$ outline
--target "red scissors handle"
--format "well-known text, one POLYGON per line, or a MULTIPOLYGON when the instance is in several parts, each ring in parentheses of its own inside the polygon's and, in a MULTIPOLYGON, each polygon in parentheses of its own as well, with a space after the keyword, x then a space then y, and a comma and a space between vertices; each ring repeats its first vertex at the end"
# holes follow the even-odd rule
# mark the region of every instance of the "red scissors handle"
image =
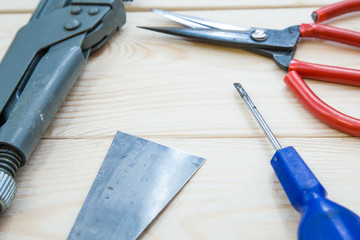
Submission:
MULTIPOLYGON (((349 134, 360 137, 360 119, 354 118, 344 114, 336 110, 328 105, 316 96, 310 89, 303 80, 302 77, 307 78, 331 82, 356 86, 360 86, 360 70, 350 69, 324 65, 315 64, 303 62, 293 59, 290 64, 289 71, 284 80, 287 85, 304 106, 316 117, 333 128, 349 134)), ((360 47, 360 33, 353 31, 315 23, 311 24, 300 24, 301 37, 310 37, 337 42, 357 47, 360 47)), ((347 0, 321 8, 313 12, 312 16, 315 22, 321 22, 340 15, 360 10, 360 0, 347 0)))
POLYGON ((294 71, 298 72, 300 76, 306 78, 325 81, 355 86, 360 86, 360 70, 343 68, 339 67, 324 65, 317 64, 304 62, 294 59, 290 62, 289 71, 294 71))
POLYGON ((354 136, 360 137, 360 119, 354 118, 344 114, 336 110, 328 105, 315 95, 307 85, 297 71, 291 71, 285 76, 284 81, 290 89, 303 105, 316 117, 325 123, 334 128, 338 130, 354 136))
POLYGON ((360 33, 358 32, 353 31, 345 29, 338 28, 326 25, 318 24, 314 23, 312 24, 301 24, 300 27, 301 37, 306 37, 315 38, 332 41, 341 43, 357 47, 360 47, 360 33))
POLYGON ((344 14, 360 10, 360 1, 358 0, 346 0, 348 1, 343 1, 326 6, 321 8, 317 10, 312 13, 313 20, 318 23, 344 14))
POLYGON ((316 24, 332 18, 338 16, 348 13, 360 10, 360 0, 346 0, 348 1, 343 1, 323 7, 313 12, 312 15, 313 18, 316 23, 310 24, 301 24, 300 27, 301 37, 310 37, 337 42, 357 47, 360 47, 360 33, 353 31, 334 27, 325 25, 316 24))

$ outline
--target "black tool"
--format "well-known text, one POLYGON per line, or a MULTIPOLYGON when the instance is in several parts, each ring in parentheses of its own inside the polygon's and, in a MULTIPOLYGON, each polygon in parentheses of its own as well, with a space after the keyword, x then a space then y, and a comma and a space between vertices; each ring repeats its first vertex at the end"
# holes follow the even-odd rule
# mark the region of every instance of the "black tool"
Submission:
POLYGON ((0 212, 4 212, 9 207, 16 192, 14 177, 19 168, 24 165, 78 77, 84 67, 90 53, 101 47, 126 21, 125 10, 121 0, 42 0, 35 11, 29 23, 22 27, 17 34, 0 65, 0 212))

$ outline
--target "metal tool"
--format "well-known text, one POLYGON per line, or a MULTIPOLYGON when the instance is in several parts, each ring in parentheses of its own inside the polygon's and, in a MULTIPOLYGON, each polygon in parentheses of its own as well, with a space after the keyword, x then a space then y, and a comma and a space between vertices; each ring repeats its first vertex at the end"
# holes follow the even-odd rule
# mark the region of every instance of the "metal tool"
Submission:
POLYGON ((292 205, 302 216, 298 229, 298 239, 311 240, 317 240, 321 239, 332 240, 356 240, 360 239, 360 218, 353 212, 331 201, 326 198, 326 191, 293 147, 282 148, 250 98, 240 83, 235 83, 234 85, 263 130, 276 150, 276 152, 271 160, 271 164, 276 174, 292 205))
POLYGON ((163 16, 190 27, 191 28, 151 27, 140 27, 159 32, 202 40, 218 44, 226 44, 242 48, 249 51, 272 58, 284 70, 290 71, 285 77, 284 81, 300 101, 309 111, 323 122, 336 129, 355 136, 360 136, 360 119, 354 118, 346 115, 334 109, 325 103, 312 92, 301 77, 351 85, 360 86, 360 71, 356 70, 302 62, 293 58, 297 44, 300 38, 317 38, 341 43, 358 47, 360 47, 360 33, 317 23, 324 21, 348 12, 357 11, 360 9, 360 1, 356 0, 349 0, 323 7, 311 14, 316 23, 289 27, 283 30, 279 30, 255 28, 245 29, 212 21, 160 10, 153 10, 163 16))
POLYGON ((81 72, 91 52, 101 47, 126 21, 124 8, 121 0, 42 0, 36 9, 29 23, 20 29, 3 59, 0 66, 0 212, 4 212, 10 205, 16 192, 14 177, 19 168, 24 165, 34 149, 81 72))
POLYGON ((120 132, 118 132, 115 137, 81 210, 67 239, 102 240, 129 240, 136 239, 188 181, 203 163, 204 159, 140 138, 120 132))

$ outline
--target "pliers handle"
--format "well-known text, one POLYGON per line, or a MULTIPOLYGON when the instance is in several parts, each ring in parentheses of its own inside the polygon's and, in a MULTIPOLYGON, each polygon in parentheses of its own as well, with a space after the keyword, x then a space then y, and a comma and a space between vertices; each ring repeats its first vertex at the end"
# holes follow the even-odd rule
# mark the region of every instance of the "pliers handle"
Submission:
MULTIPOLYGON (((359 70, 309 63, 303 62, 293 59, 290 64, 288 69, 289 73, 285 76, 284 81, 290 89, 303 105, 316 117, 330 126, 336 129, 351 135, 360 137, 360 119, 348 116, 336 110, 328 105, 315 95, 301 77, 356 86, 360 86, 360 72, 359 70)), ((300 24, 301 37, 310 37, 337 42, 357 47, 360 47, 360 33, 353 31, 325 25, 315 23, 311 24, 300 24)), ((349 0, 333 4, 319 9, 313 12, 312 16, 315 22, 321 22, 346 13, 360 10, 360 0, 349 0)))
POLYGON ((313 115, 328 125, 338 130, 346 133, 351 135, 360 137, 360 119, 355 118, 342 113, 331 107, 320 99, 307 85, 297 71, 291 71, 285 76, 284 81, 292 92, 297 97, 304 107, 308 109, 313 115))
POLYGON ((313 12, 312 15, 314 22, 318 23, 323 22, 332 18, 345 14, 357 11, 360 11, 360 1, 358 0, 346 0, 348 1, 343 1, 332 4, 321 8, 313 12))

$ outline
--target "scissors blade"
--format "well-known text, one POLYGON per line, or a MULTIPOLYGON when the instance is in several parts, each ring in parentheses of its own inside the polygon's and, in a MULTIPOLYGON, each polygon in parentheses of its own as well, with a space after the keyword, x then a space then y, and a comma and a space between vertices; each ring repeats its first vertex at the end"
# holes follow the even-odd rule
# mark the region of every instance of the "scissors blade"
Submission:
POLYGON ((217 43, 221 42, 234 43, 238 43, 241 38, 243 41, 250 38, 248 32, 249 31, 234 31, 214 29, 196 29, 190 28, 168 27, 146 27, 138 26, 141 28, 157 32, 173 35, 179 36, 201 40, 213 41, 217 43))
POLYGON ((175 13, 157 9, 152 9, 152 11, 181 24, 182 24, 191 28, 204 29, 214 29, 231 30, 235 30, 242 31, 247 30, 247 29, 240 27, 214 21, 186 15, 175 13))
POLYGON ((267 30, 268 36, 267 40, 261 41, 257 41, 252 38, 251 34, 254 30, 252 27, 250 30, 242 31, 231 30, 209 29, 195 29, 189 28, 167 27, 146 27, 138 26, 141 28, 162 33, 184 37, 210 42, 218 44, 220 43, 230 45, 232 45, 246 49, 255 48, 267 49, 277 51, 289 51, 295 48, 298 37, 299 39, 299 34, 293 36, 287 34, 286 30, 284 35, 284 30, 267 30), (283 36, 288 36, 286 39, 283 37, 284 41, 278 40, 283 36))

